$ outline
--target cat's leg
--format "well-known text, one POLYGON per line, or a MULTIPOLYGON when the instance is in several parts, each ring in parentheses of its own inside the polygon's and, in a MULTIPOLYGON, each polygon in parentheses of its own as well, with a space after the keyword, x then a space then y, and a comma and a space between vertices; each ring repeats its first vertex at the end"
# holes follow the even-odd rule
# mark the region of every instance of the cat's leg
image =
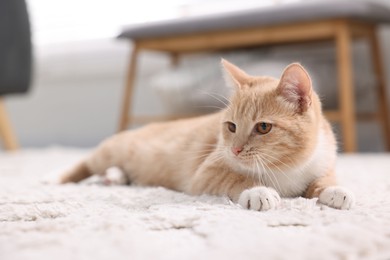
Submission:
POLYGON ((347 189, 336 184, 335 175, 333 170, 326 175, 319 178, 310 184, 307 190, 306 189, 305 197, 310 198, 318 197, 320 203, 324 204, 331 207, 338 209, 349 209, 353 206, 355 202, 355 198, 353 193, 347 189))
POLYGON ((87 164, 86 160, 83 160, 70 169, 61 174, 56 182, 59 184, 63 184, 71 182, 78 182, 89 177, 93 175, 87 164))
POLYGON ((119 167, 118 163, 119 161, 118 140, 115 136, 109 139, 108 139, 98 146, 92 153, 92 154, 69 170, 63 173, 60 178, 59 183, 79 182, 95 174, 97 175, 104 176, 109 168, 114 167, 114 166, 119 167))
POLYGON ((240 204, 243 208, 261 211, 277 208, 281 201, 279 194, 274 189, 263 186, 259 182, 254 180, 252 177, 232 172, 225 166, 220 163, 207 164, 205 161, 205 164, 200 167, 190 182, 189 193, 194 195, 207 194, 222 196, 227 196, 234 202, 240 204))

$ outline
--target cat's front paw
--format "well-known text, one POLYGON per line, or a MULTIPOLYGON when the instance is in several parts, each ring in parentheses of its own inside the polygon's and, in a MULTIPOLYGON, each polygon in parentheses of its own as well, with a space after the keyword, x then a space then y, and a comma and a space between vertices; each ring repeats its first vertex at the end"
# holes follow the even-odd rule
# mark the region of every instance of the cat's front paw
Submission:
POLYGON ((239 197, 238 203, 244 208, 259 211, 264 211, 276 208, 280 203, 281 199, 278 193, 274 189, 265 187, 256 187, 244 190, 239 197))
POLYGON ((319 198, 319 202, 326 205, 337 209, 341 209, 345 210, 349 209, 353 206, 355 202, 355 198, 353 193, 347 189, 337 186, 331 186, 326 188, 320 193, 319 198))

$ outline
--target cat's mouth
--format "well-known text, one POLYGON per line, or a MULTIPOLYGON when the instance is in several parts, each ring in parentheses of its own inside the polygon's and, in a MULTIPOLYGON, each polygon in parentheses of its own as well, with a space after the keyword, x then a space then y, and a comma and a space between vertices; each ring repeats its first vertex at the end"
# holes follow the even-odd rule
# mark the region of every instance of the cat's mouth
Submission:
POLYGON ((255 160, 256 159, 252 156, 244 154, 240 155, 242 154, 237 155, 233 153, 229 153, 229 157, 235 162, 241 164, 239 165, 247 167, 253 164, 255 160))
POLYGON ((225 150, 227 155, 226 158, 234 164, 239 167, 248 171, 260 171, 257 169, 263 169, 261 168, 266 167, 264 161, 259 159, 262 157, 258 152, 258 151, 252 148, 248 149, 245 149, 239 153, 237 155, 233 149, 229 149, 225 150))
POLYGON ((237 155, 231 152, 229 152, 230 161, 231 160, 235 163, 240 165, 240 166, 252 171, 252 170, 259 171, 265 167, 268 167, 268 160, 263 159, 265 157, 260 154, 253 151, 247 151, 241 153, 237 155))

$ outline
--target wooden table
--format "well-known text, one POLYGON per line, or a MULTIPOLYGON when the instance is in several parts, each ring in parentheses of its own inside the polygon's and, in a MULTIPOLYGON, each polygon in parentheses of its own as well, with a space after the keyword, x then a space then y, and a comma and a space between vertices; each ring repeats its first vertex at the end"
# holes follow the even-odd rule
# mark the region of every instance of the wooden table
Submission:
MULTIPOLYGON (((131 40, 133 44, 123 98, 122 109, 118 131, 125 130, 132 122, 162 119, 158 117, 138 117, 132 114, 132 103, 138 55, 141 51, 148 50, 164 52, 172 55, 173 62, 177 62, 178 56, 190 53, 214 51, 238 48, 280 44, 303 43, 325 41, 333 42, 336 49, 336 63, 338 75, 338 84, 339 106, 337 110, 324 112, 330 121, 341 123, 342 134, 342 147, 345 152, 357 152, 356 133, 356 119, 377 120, 381 125, 386 149, 390 152, 390 124, 384 70, 381 51, 378 40, 378 24, 390 22, 390 10, 377 4, 362 2, 342 1, 330 7, 328 3, 306 3, 285 5, 271 8, 252 10, 248 13, 241 12, 212 16, 175 20, 166 22, 147 24, 126 29, 119 37, 131 40), (354 92, 352 52, 352 42, 359 38, 365 38, 370 46, 373 70, 377 79, 377 112, 368 114, 356 114, 354 92), (283 13, 291 16, 277 19, 283 13), (244 23, 239 24, 240 17, 244 17, 244 23)), ((182 115, 175 115, 169 118, 178 117, 182 115)))

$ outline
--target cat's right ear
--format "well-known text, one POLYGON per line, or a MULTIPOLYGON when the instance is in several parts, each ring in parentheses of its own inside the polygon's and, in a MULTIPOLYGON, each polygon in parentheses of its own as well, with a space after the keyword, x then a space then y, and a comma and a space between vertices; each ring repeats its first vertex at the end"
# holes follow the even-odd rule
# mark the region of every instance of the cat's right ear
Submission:
POLYGON ((224 59, 221 59, 221 64, 223 68, 224 76, 226 83, 229 87, 233 87, 236 89, 241 89, 246 85, 248 85, 249 79, 251 77, 242 70, 233 64, 229 62, 224 59))
POLYGON ((285 101, 293 105, 301 112, 305 112, 311 106, 312 85, 310 77, 308 73, 299 63, 293 63, 286 67, 286 68, 282 75, 279 85, 277 89, 278 94, 283 97, 285 101))

